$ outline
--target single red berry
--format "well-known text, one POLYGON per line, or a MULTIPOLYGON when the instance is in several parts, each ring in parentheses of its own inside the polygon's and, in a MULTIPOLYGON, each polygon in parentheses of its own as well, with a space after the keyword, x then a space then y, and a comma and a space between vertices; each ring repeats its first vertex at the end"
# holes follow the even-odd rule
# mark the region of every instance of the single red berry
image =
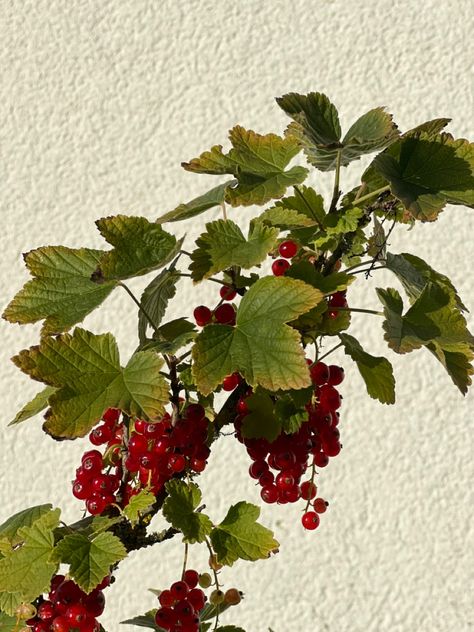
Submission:
POLYGON ((223 285, 220 289, 220 295, 223 300, 228 301, 232 301, 235 297, 237 293, 234 289, 228 286, 223 285))
POLYGON ((92 444, 97 446, 108 442, 114 435, 114 429, 109 425, 105 424, 101 424, 92 430, 89 435, 89 439, 92 444))
POLYGON ((199 574, 196 570, 192 569, 187 569, 189 570, 186 570, 183 576, 183 581, 185 581, 189 588, 189 589, 193 589, 194 588, 198 585, 199 579, 199 574))
POLYGON ((216 308, 214 314, 215 318, 218 323, 223 324, 235 324, 235 317, 236 313, 234 308, 230 303, 225 303, 216 308))
MULTIPOLYGON (((110 574, 107 574, 103 579, 97 586, 95 590, 100 591, 101 591, 107 587, 111 584, 111 580, 112 578, 110 574)), ((120 478, 119 481, 120 483, 120 478)))
POLYGON ((310 500, 314 498, 315 497, 317 492, 317 488, 315 484, 310 481, 306 481, 301 484, 301 494, 302 498, 306 500, 310 500))
POLYGON ((172 630, 178 620, 174 610, 168 607, 163 607, 158 609, 155 615, 155 621, 158 626, 166 630, 172 630))
POLYGON ((26 622, 28 625, 32 625, 32 632, 49 632, 51 629, 50 625, 50 621, 37 620, 33 620, 33 623, 32 623, 28 624, 28 621, 26 622))
POLYGON ((189 588, 185 581, 177 581, 172 584, 170 588, 171 593, 175 598, 180 600, 185 598, 188 592, 189 592, 189 588))
POLYGON ((194 309, 193 313, 196 324, 201 327, 207 325, 211 321, 212 317, 212 313, 210 309, 204 305, 200 305, 194 309))
POLYGON ((105 597, 101 589, 98 588, 98 587, 83 599, 83 603, 89 615, 93 617, 98 617, 103 613, 105 606, 105 597))
POLYGON ((313 503, 314 510, 319 514, 321 514, 325 512, 329 504, 329 503, 322 498, 316 498, 313 503))
POLYGON ((203 406, 199 404, 189 404, 185 412, 187 418, 194 421, 198 421, 205 418, 205 410, 203 406))
POLYGON ((103 463, 102 458, 102 454, 97 450, 91 450, 84 453, 81 462, 82 469, 89 474, 98 473, 101 471, 103 463))
POLYGON ((69 632, 70 628, 70 625, 68 619, 64 616, 59 616, 54 618, 52 622, 51 627, 52 632, 69 632))
POLYGON ((222 383, 223 385, 223 390, 226 391, 232 391, 237 387, 240 382, 240 374, 238 373, 234 373, 230 375, 225 377, 224 378, 222 383))
POLYGON ((288 240, 281 243, 279 247, 279 254, 286 259, 290 259, 295 256, 298 250, 298 246, 293 240, 288 240))
POLYGON ((75 603, 70 605, 66 611, 65 616, 69 623, 71 627, 81 627, 81 623, 84 622, 87 616, 87 610, 81 603, 75 603))
POLYGON ((238 402, 236 407, 239 414, 244 415, 248 414, 249 410, 246 401, 246 399, 242 398, 240 398, 238 402))
POLYGON ((194 457, 191 461, 190 466, 193 471, 198 473, 203 472, 207 464, 207 462, 208 461, 195 458, 194 457))
POLYGON ((323 443, 323 450, 325 454, 329 457, 334 457, 338 455, 340 453, 342 446, 338 440, 334 440, 326 443, 323 443))
POLYGON ((258 480, 259 484, 263 487, 271 486, 274 482, 274 474, 268 470, 262 473, 258 480))
POLYGON ((338 409, 341 405, 341 396, 335 387, 329 384, 324 384, 326 385, 321 386, 319 393, 319 399, 321 407, 325 410, 333 411, 338 409))
POLYGON ((302 517, 302 521, 303 527, 307 530, 312 530, 316 529, 319 525, 320 521, 319 516, 316 512, 312 511, 307 511, 302 517))
POLYGON ((272 267, 272 271, 275 277, 276 276, 283 276, 290 266, 290 263, 285 259, 278 259, 273 262, 272 267))
POLYGON ((295 484, 295 478, 292 474, 287 471, 281 471, 277 476, 275 482, 276 486, 281 490, 287 490, 292 488, 295 484))
POLYGON ((339 385, 344 379, 345 372, 343 368, 336 365, 331 365, 327 368, 329 368, 329 378, 327 383, 333 386, 339 385))
POLYGON ((185 469, 186 463, 185 457, 181 454, 171 454, 168 458, 168 467, 172 472, 177 473, 182 471, 185 469))
POLYGON ((319 386, 326 384, 328 380, 330 375, 329 368, 324 362, 317 362, 310 367, 310 373, 312 381, 314 385, 319 386))
POLYGON ((177 602, 174 607, 174 611, 180 621, 184 621, 186 622, 193 618, 195 614, 194 608, 188 599, 184 599, 177 602))
POLYGON ((160 594, 158 598, 161 606, 164 607, 172 607, 176 601, 175 597, 172 594, 170 590, 163 590, 160 594))
POLYGON ((92 486, 89 481, 85 482, 80 481, 76 479, 73 483, 72 493, 75 497, 80 500, 86 500, 92 493, 92 486))
POLYGON ((249 468, 249 473, 252 478, 259 480, 261 476, 269 470, 268 465, 265 460, 257 460, 252 463, 249 468))
POLYGON ((203 591, 197 588, 192 588, 188 594, 186 598, 192 605, 196 612, 198 612, 204 608, 206 597, 203 591))
POLYGON ((264 502, 271 504, 277 502, 279 495, 278 488, 274 484, 263 487, 261 491, 261 497, 264 502))
POLYGON ((118 421, 120 417, 121 412, 120 409, 110 408, 105 411, 105 412, 102 416, 103 421, 108 424, 113 425, 115 425, 118 421))
POLYGON ((313 463, 318 467, 325 467, 329 463, 329 459, 327 455, 323 452, 319 452, 314 455, 313 463))
POLYGON ((108 503, 105 497, 97 493, 93 493, 86 501, 86 508, 89 513, 93 515, 100 515, 104 511, 108 504, 108 503))
POLYGON ((146 426, 148 425, 146 421, 141 419, 136 419, 134 423, 134 431, 141 434, 144 434, 146 426))
POLYGON ((347 307, 347 303, 346 296, 345 292, 337 292, 331 296, 329 300, 329 305, 332 307, 347 307))
POLYGON ((54 616, 55 612, 55 608, 54 604, 50 601, 43 601, 38 608, 37 615, 41 620, 46 621, 50 621, 54 616))

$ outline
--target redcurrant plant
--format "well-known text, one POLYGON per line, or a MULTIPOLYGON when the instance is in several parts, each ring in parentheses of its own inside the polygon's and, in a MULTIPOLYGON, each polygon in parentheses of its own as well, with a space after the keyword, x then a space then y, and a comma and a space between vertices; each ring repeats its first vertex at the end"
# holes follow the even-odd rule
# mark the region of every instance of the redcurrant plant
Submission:
POLYGON ((450 119, 434 119, 402 134, 382 107, 362 115, 342 137, 337 110, 325 95, 290 93, 276 100, 291 120, 283 137, 271 133, 264 135, 236 126, 229 132, 230 150, 218 145, 182 165, 186 171, 215 175, 223 180, 205 194, 155 219, 118 215, 97 220, 97 227, 108 246, 102 248, 39 247, 24 256, 32 277, 7 306, 2 317, 15 324, 43 322, 39 344, 19 352, 12 360, 19 369, 45 386, 10 422, 16 426, 44 411, 44 433, 54 440, 88 440, 81 462, 71 469, 71 491, 85 515, 74 524, 60 523, 60 510, 44 504, 20 511, 0 525, 0 625, 4 631, 98 632, 108 587, 120 562, 132 551, 176 537, 184 544, 184 567, 177 568, 174 583, 155 591, 155 608, 126 622, 162 632, 242 632, 242 628, 222 623, 242 600, 241 591, 228 585, 228 568, 238 560, 257 561, 277 553, 280 546, 272 532, 258 521, 261 508, 244 500, 229 507, 225 516, 218 516, 204 506, 198 479, 221 442, 238 440, 249 457, 249 485, 258 484, 262 502, 281 506, 296 502, 301 509, 301 530, 323 529, 328 504, 316 475, 342 450, 340 385, 346 376, 343 367, 331 363, 330 354, 340 347, 360 371, 369 396, 385 404, 395 403, 395 381, 390 360, 369 354, 348 331, 352 312, 368 312, 367 318, 382 317, 383 336, 393 352, 403 354, 425 347, 442 366, 463 395, 471 383, 474 338, 466 328, 465 307, 450 280, 414 254, 388 252, 388 239, 396 226, 435 221, 447 204, 474 206, 474 145, 443 131, 450 119), (112 333, 95 333, 76 326, 117 288, 125 290, 138 308, 138 347, 123 366, 112 333), (380 309, 360 309, 350 301, 350 286, 381 269, 389 270, 402 284, 406 297, 391 287, 376 289, 380 309), (198 284, 209 281, 216 290, 213 304, 192 306, 184 316, 167 321, 166 312, 183 276, 198 284), (221 206, 224 219, 208 222, 190 252, 183 250, 183 241, 161 226, 194 217, 221 206), (341 169, 370 152, 376 155, 353 190, 341 192, 341 169), (313 188, 304 184, 309 168, 334 173, 333 196, 327 201, 313 188), (189 546, 204 546, 210 559, 208 568, 188 568, 189 546), (257 208, 245 235, 234 220, 240 206, 257 208), (151 281, 138 299, 125 281, 148 274, 151 281), (153 531, 149 522, 160 512, 169 525, 161 532, 153 531), (288 165, 302 151, 308 166, 288 165))

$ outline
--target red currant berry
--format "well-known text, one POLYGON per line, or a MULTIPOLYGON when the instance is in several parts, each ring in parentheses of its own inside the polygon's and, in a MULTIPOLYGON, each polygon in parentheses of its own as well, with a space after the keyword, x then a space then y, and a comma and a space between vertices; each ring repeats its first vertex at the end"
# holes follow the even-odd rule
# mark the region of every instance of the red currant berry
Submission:
POLYGON ((176 600, 175 598, 172 594, 170 590, 164 590, 160 593, 159 598, 159 602, 162 607, 172 607, 174 604, 176 600))
POLYGON ((87 616, 87 610, 81 603, 75 603, 70 605, 66 611, 65 616, 69 623, 71 627, 80 627, 85 620, 87 616))
POLYGON ((158 609, 155 615, 155 621, 158 626, 166 630, 172 630, 178 620, 174 610, 168 607, 163 607, 158 609))
POLYGON ((174 607, 174 611, 180 621, 188 621, 194 617, 195 613, 194 609, 192 605, 188 600, 189 599, 185 599, 177 602, 174 607))
POLYGON ((226 391, 232 391, 237 387, 240 382, 240 374, 238 373, 234 373, 230 375, 225 377, 224 378, 222 383, 223 385, 223 390, 226 391))
POLYGON ((277 476, 275 482, 276 486, 281 490, 287 490, 292 488, 295 484, 295 480, 294 476, 286 471, 281 471, 277 476))
POLYGON ((235 317, 236 313, 234 307, 228 303, 225 303, 216 308, 214 314, 215 318, 218 323, 223 324, 235 324, 235 317))
POLYGON ((314 385, 319 386, 326 384, 328 380, 330 375, 329 368, 324 362, 317 362, 310 367, 310 373, 312 381, 314 385))
POLYGON ((302 521, 303 527, 307 530, 312 530, 316 529, 319 525, 320 521, 319 516, 316 512, 312 511, 307 511, 302 517, 302 521))
POLYGON ((192 605, 194 609, 198 612, 204 608, 205 603, 206 599, 205 595, 203 591, 197 588, 192 588, 188 594, 186 598, 192 605))
POLYGON ((319 393, 319 399, 321 407, 327 410, 333 411, 337 409, 341 406, 341 396, 337 390, 332 385, 326 384, 321 387, 319 393))
POLYGON ((212 314, 211 310, 207 307, 202 305, 195 308, 193 313, 196 324, 201 327, 206 325, 210 322, 212 318, 212 314))
POLYGON ((190 589, 191 589, 195 588, 198 584, 199 580, 199 573, 195 570, 191 569, 187 569, 189 570, 186 570, 183 576, 183 582, 184 580, 190 589))
POLYGON ((273 262, 272 267, 272 271, 275 277, 276 276, 283 276, 290 266, 290 264, 287 260, 283 259, 278 259, 273 262))
POLYGON ((200 473, 204 470, 207 464, 207 462, 208 461, 195 458, 194 457, 191 461, 190 465, 191 469, 195 472, 200 473))
POLYGON ((298 250, 298 246, 293 240, 288 240, 281 243, 279 247, 279 254, 283 257, 287 259, 293 258, 296 254, 298 250))
POLYGON ((261 491, 261 497, 264 502, 271 504, 277 502, 279 495, 278 488, 274 484, 263 487, 261 491))
POLYGON ((110 408, 105 411, 105 412, 102 416, 102 420, 109 425, 115 425, 118 421, 120 417, 121 412, 120 409, 110 408))
POLYGON ((335 386, 341 384, 344 379, 344 368, 334 365, 329 365, 329 375, 328 384, 335 386))
POLYGON ((170 588, 171 593, 175 598, 180 600, 185 598, 188 592, 189 592, 189 588, 185 581, 177 581, 172 584, 170 588))
POLYGON ((86 500, 92 493, 92 486, 89 481, 87 482, 83 482, 76 479, 73 484, 72 492, 75 497, 80 500, 86 500))
POLYGON ((182 471, 185 469, 186 463, 185 457, 181 454, 171 454, 168 459, 168 467, 172 472, 177 473, 182 471))
POLYGON ((93 515, 100 515, 105 509, 108 503, 105 497, 97 493, 93 493, 86 501, 86 508, 89 513, 93 515))
POLYGON ((250 465, 249 469, 249 473, 252 478, 259 480, 261 476, 269 470, 268 465, 265 460, 257 460, 250 465))
POLYGON ((237 293, 234 289, 228 286, 222 286, 220 289, 220 295, 223 300, 228 301, 232 301, 235 297, 237 293))
POLYGON ((93 617, 98 617, 103 613, 105 606, 105 598, 103 593, 101 589, 97 588, 84 598, 83 602, 86 609, 89 615, 93 617))
POLYGON ((98 474, 102 469, 103 462, 102 459, 102 454, 97 450, 92 450, 85 452, 81 460, 82 469, 87 473, 92 474, 97 472, 98 474))
POLYGON ((189 404, 185 412, 187 419, 194 421, 198 421, 205 418, 205 410, 203 406, 199 404, 189 404))
POLYGON ((44 601, 38 608, 37 615, 41 620, 46 621, 50 621, 54 617, 55 611, 55 607, 53 603, 49 601, 44 601))
POLYGON ((329 503, 322 498, 316 498, 313 503, 314 510, 319 514, 321 514, 325 512, 329 503))
POLYGON ((69 632, 70 628, 70 625, 68 619, 64 616, 59 616, 54 618, 52 622, 51 627, 52 632, 69 632))
POLYGON ((337 292, 331 296, 329 300, 329 303, 330 307, 347 307, 347 302, 345 292, 337 292))
POLYGON ((320 467, 325 467, 329 463, 329 459, 327 455, 323 452, 319 452, 314 455, 314 457, 313 462, 315 466, 320 467))
POLYGON ((89 439, 92 444, 98 446, 107 443, 114 435, 114 431, 112 427, 105 424, 103 424, 98 426, 91 431, 89 435, 89 439))

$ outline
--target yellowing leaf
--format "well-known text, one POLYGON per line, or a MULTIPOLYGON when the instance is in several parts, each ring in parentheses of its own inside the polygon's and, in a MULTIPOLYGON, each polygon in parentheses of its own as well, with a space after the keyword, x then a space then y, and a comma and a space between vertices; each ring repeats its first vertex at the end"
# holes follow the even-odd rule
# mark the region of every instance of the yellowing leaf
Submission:
POLYGON ((168 385, 159 373, 163 362, 151 351, 140 352, 133 355, 125 368, 120 367, 117 344, 111 334, 97 335, 77 327, 72 334, 64 334, 56 338, 46 338, 37 346, 21 352, 13 358, 14 363, 24 372, 32 377, 58 389, 49 399, 50 407, 44 429, 54 437, 71 438, 83 436, 97 423, 106 409, 110 407, 119 408, 131 416, 145 418, 155 418, 164 413, 164 407, 168 400, 168 385))
POLYGON ((20 290, 4 311, 3 316, 7 321, 24 324, 45 320, 42 329, 42 334, 54 334, 66 331, 99 306, 115 287, 115 282, 110 282, 99 285, 91 281, 91 276, 104 252, 85 248, 73 249, 62 246, 38 248, 25 255, 25 263, 34 278, 26 283, 24 287, 20 290))
POLYGON ((56 391, 55 387, 47 386, 38 393, 31 401, 24 405, 22 409, 17 414, 15 417, 8 425, 14 425, 30 419, 38 414, 48 406, 49 397, 56 391))
POLYGON ((225 191, 225 200, 233 206, 259 204, 263 204, 271 199, 283 197, 287 187, 301 183, 307 175, 307 170, 301 167, 294 167, 284 171, 290 161, 299 151, 298 143, 293 138, 282 138, 274 134, 261 135, 251 130, 246 130, 240 126, 236 126, 228 133, 233 148, 225 155, 220 144, 187 163, 181 163, 186 170, 198 173, 219 174, 227 173, 236 176, 237 186, 228 186, 225 191))
POLYGON ((197 338, 193 350, 193 376, 199 391, 205 395, 211 393, 226 375, 238 371, 252 387, 259 385, 271 391, 303 388, 310 384, 309 374, 300 340, 300 334, 285 323, 293 320, 322 301, 323 294, 302 281, 281 277, 264 277, 255 283, 244 296, 238 309, 235 327, 223 325, 207 325, 197 338))

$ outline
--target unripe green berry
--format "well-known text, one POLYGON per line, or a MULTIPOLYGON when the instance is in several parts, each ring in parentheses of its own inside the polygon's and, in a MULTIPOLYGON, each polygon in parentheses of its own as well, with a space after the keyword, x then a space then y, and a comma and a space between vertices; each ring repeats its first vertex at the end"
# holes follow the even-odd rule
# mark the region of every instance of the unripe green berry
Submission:
POLYGON ((208 573, 201 573, 199 577, 199 586, 204 589, 206 589, 210 587, 212 583, 212 579, 210 574, 208 573))
POLYGON ((219 590, 214 590, 210 595, 209 600, 211 604, 216 605, 223 603, 225 597, 223 591, 219 590))

